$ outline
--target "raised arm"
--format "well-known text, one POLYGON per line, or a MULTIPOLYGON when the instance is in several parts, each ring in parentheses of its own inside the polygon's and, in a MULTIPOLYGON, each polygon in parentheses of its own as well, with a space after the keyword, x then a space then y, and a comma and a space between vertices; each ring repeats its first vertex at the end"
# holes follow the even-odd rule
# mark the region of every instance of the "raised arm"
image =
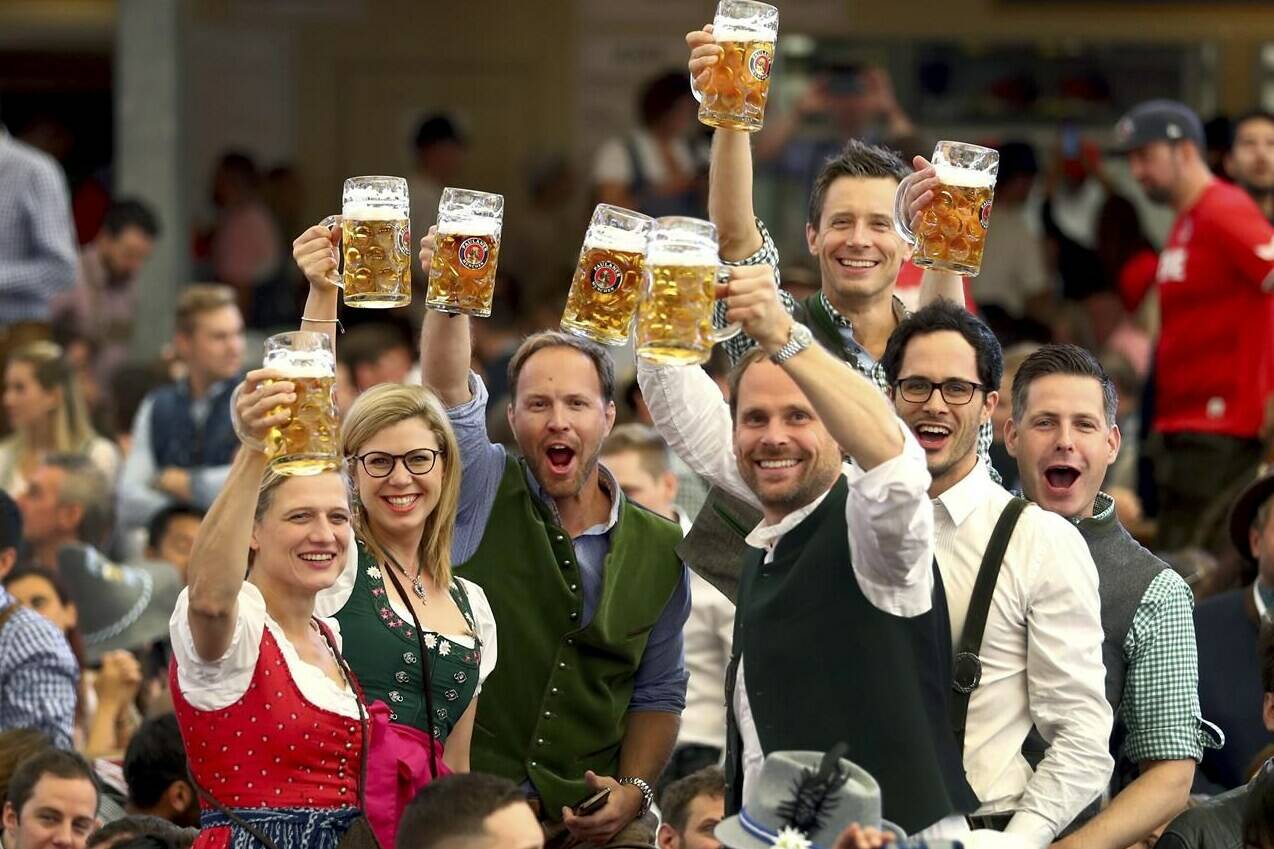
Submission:
MULTIPOLYGON (((915 156, 913 160, 914 174, 909 177, 903 187, 905 194, 905 208, 909 217, 909 223, 914 229, 918 222, 919 215, 933 199, 933 191, 939 184, 935 169, 923 156, 915 156)), ((946 300, 964 307, 966 303, 963 280, 959 275, 948 272, 924 269, 919 297, 920 306, 925 306, 940 300, 946 300)))
MULTIPOLYGON (((802 390, 837 443, 865 472, 902 454, 905 441, 896 416, 885 396, 867 379, 816 343, 812 343, 805 350, 785 361, 783 367, 802 390)), ((723 286, 722 296, 727 306, 726 320, 740 323, 768 354, 775 354, 789 342, 795 322, 779 300, 772 270, 765 266, 733 268, 731 280, 723 286)))
MULTIPOLYGON (((426 314, 421 330, 420 351, 423 384, 436 392, 448 408, 457 407, 469 401, 473 396, 468 382, 472 357, 472 346, 469 316, 455 315, 429 310, 426 314)), ((427 272, 431 265, 436 246, 437 229, 435 225, 421 241, 420 259, 422 266, 427 272)))
MULTIPOLYGON (((712 147, 709 180, 709 218, 717 226, 720 254, 723 260, 734 261, 745 259, 762 247, 762 238, 756 224, 752 198, 753 186, 753 167, 750 134, 743 131, 718 128, 715 132, 712 147)), ((696 88, 702 92, 711 84, 711 68, 723 57, 722 49, 715 43, 712 33, 712 25, 686 34, 686 43, 691 49, 689 67, 696 88)))
POLYGON ((339 266, 338 254, 340 242, 340 230, 335 226, 331 228, 318 224, 304 231, 293 243, 293 258, 308 282, 309 288, 300 326, 301 330, 326 333, 332 337, 334 349, 337 342, 337 316, 339 289, 335 282, 339 266))
MULTIPOLYGON (((203 660, 210 662, 220 659, 229 647, 234 634, 237 616, 237 599, 245 577, 259 488, 268 463, 264 454, 244 444, 238 449, 225 485, 207 513, 193 544, 188 570, 189 604, 188 619, 196 651, 203 660)), ((260 368, 248 374, 236 405, 240 425, 246 435, 262 441, 271 427, 285 424, 291 415, 287 409, 273 414, 272 409, 295 400, 293 383, 277 379, 277 372, 260 368)))

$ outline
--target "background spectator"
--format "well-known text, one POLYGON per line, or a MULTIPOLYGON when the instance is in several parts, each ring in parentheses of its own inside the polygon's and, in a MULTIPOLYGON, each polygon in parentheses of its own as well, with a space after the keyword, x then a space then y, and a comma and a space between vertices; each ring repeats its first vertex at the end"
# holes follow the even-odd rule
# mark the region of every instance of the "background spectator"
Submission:
POLYGON ((272 213, 262 197, 260 174, 252 158, 241 152, 228 152, 222 156, 215 170, 212 185, 212 199, 217 215, 210 246, 210 264, 213 277, 233 287, 238 294, 240 308, 252 327, 268 327, 292 318, 291 292, 281 286, 285 253, 281 248, 283 238, 272 213))
POLYGON ((722 845, 715 837, 714 830, 725 815, 725 775, 719 767, 712 766, 690 774, 669 785, 660 796, 662 823, 657 834, 658 849, 721 849, 722 845))
POLYGON ((88 762, 76 753, 53 749, 31 756, 18 767, 9 781, 7 798, 3 810, 3 844, 19 849, 54 845, 71 849, 84 849, 88 836, 99 824, 96 815, 100 795, 96 778, 88 762))
POLYGON ((1252 197, 1268 220, 1274 223, 1274 113, 1257 110, 1248 113, 1236 119, 1233 125, 1233 144, 1224 161, 1224 172, 1252 197))
POLYGON ((194 539, 204 516, 204 511, 186 504, 176 504, 161 510, 152 517, 147 529, 147 540, 146 557, 168 563, 174 567, 180 575, 183 585, 186 579, 186 572, 194 539))
POLYGON ((25 541, 35 562, 52 569, 57 569, 59 552, 65 545, 83 543, 98 549, 106 549, 112 526, 111 490, 106 478, 81 454, 51 454, 35 468, 27 485, 17 502, 22 513, 25 541))
POLYGON ((148 815, 158 817, 182 827, 198 826, 200 810, 199 799, 189 780, 186 752, 175 715, 170 713, 146 720, 132 737, 125 752, 123 770, 128 789, 128 814, 133 815, 148 815))
POLYGON ((451 849, 455 847, 474 849, 537 849, 544 846, 543 832, 521 789, 509 779, 478 773, 457 773, 433 781, 418 793, 404 812, 399 828, 396 849, 451 849))

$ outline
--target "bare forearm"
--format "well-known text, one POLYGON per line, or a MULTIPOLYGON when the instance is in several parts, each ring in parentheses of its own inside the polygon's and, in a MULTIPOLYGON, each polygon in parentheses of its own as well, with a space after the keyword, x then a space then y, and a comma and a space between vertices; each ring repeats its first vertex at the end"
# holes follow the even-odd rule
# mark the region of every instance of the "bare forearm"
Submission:
POLYGON ((902 454, 904 443, 895 415, 882 394, 868 381, 816 343, 785 362, 784 368, 800 387, 842 449, 854 459, 862 469, 867 470, 902 454))
POLYGON ((756 252, 762 245, 761 235, 756 226, 752 197, 753 185, 751 141, 748 133, 736 130, 716 129, 713 138, 709 182, 709 217, 718 229, 719 247, 721 258, 729 261, 742 260, 756 252))
POLYGON ((1080 829, 1055 845, 1064 849, 1124 849, 1142 840, 1183 810, 1187 803, 1195 767, 1193 760, 1154 761, 1144 766, 1141 775, 1113 799, 1106 809, 1080 829))
POLYGON ((192 616, 225 617, 234 609, 244 578, 245 559, 250 547, 253 523, 260 486, 268 461, 263 453, 241 446, 234 459, 224 488, 211 506, 200 527, 192 547, 188 571, 190 609, 192 616))
POLYGON ((962 307, 966 305, 963 280, 959 275, 927 269, 923 273, 919 298, 919 303, 922 307, 941 301, 949 301, 962 307))
POLYGON ((446 406, 454 407, 471 400, 468 381, 472 352, 469 317, 462 315, 453 315, 431 310, 426 313, 422 328, 420 345, 423 383, 438 393, 446 406))
POLYGON ((335 346, 337 329, 335 322, 338 306, 339 290, 334 288, 320 288, 310 286, 302 315, 301 330, 325 333, 332 337, 335 346))
POLYGON ((627 726, 621 748, 619 777, 641 777, 653 788, 671 756, 679 730, 680 716, 674 713, 654 711, 635 711, 627 714, 627 726))

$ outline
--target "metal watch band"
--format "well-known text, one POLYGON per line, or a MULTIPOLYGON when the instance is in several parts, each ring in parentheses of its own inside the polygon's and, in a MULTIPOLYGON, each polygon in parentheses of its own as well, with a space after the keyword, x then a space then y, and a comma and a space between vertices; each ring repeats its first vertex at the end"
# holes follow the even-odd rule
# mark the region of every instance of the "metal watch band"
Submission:
POLYGON ((783 347, 770 356, 771 361, 777 364, 781 364, 807 348, 813 343, 813 336, 809 328, 799 322, 794 321, 790 333, 789 339, 783 347))
POLYGON ((642 794, 643 798, 643 806, 638 816, 643 816, 652 808, 654 801, 654 796, 653 791, 650 786, 644 779, 637 777, 622 777, 618 779, 618 783, 622 785, 631 785, 637 787, 642 794))

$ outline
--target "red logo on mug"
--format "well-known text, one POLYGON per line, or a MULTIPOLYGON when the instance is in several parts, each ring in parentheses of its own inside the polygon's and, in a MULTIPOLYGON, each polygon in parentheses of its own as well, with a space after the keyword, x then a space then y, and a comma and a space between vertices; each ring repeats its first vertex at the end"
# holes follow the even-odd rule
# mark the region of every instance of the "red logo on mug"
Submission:
POLYGON ((489 245, 484 237, 470 237, 462 241, 458 249, 459 262, 468 270, 481 270, 487 263, 490 251, 489 245))
POLYGON ((622 281, 622 270, 615 263, 608 260, 602 260, 594 265, 590 277, 591 286, 599 293, 610 293, 616 290, 622 281))

